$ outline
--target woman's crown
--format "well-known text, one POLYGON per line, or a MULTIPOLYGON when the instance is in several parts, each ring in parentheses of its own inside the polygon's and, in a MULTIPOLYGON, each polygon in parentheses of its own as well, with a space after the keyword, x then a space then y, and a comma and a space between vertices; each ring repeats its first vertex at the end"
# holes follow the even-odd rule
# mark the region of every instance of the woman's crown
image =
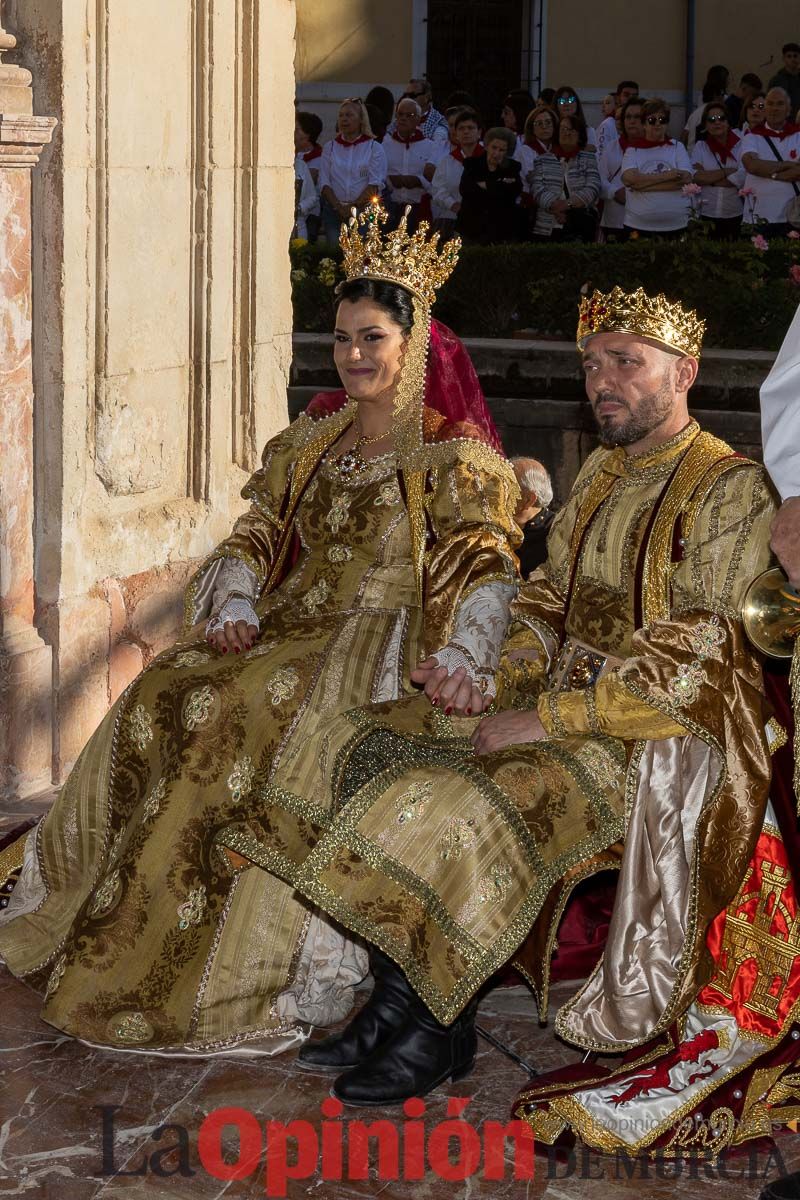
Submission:
POLYGON ((662 293, 651 297, 641 287, 633 292, 627 293, 617 286, 609 294, 595 290, 591 296, 583 298, 580 305, 577 338, 578 347, 583 350, 586 340, 592 335, 605 332, 623 332, 654 340, 685 355, 699 357, 706 324, 695 311, 667 299, 662 293))
POLYGON ((342 226, 340 240, 343 256, 343 268, 346 279, 371 278, 398 284, 420 298, 429 306, 434 303, 436 292, 447 280, 455 267, 461 245, 460 238, 453 238, 439 250, 439 233, 427 237, 429 227, 427 222, 421 222, 415 235, 408 234, 407 222, 409 207, 405 210, 397 229, 387 233, 384 228, 388 219, 387 211, 375 199, 360 216, 355 211, 347 224, 342 226))

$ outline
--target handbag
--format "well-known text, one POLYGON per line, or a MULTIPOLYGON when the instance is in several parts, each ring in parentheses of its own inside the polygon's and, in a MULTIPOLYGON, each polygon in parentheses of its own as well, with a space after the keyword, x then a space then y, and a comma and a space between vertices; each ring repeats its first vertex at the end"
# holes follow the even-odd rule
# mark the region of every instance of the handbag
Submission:
MULTIPOLYGON (((795 181, 791 181, 791 185, 795 193, 794 198, 790 201, 786 211, 786 220, 794 229, 800 229, 800 189, 795 181)), ((780 162, 786 162, 779 152, 769 136, 766 136, 766 140, 776 159, 780 162)))

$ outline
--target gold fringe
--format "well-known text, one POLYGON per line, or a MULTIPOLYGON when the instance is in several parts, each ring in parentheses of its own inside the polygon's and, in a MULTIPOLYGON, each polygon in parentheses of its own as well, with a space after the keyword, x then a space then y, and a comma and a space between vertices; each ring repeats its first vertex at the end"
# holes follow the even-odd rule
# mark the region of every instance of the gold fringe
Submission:
POLYGON ((26 830, 17 840, 0 852, 0 888, 4 887, 15 873, 19 871, 23 865, 25 845, 30 830, 26 830))

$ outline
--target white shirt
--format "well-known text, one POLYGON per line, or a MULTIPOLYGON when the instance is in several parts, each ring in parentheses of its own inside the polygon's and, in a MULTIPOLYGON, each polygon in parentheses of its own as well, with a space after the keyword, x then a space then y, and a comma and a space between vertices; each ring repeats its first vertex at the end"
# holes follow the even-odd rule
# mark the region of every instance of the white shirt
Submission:
POLYGON ((602 150, 598 156, 598 165, 601 181, 601 196, 604 202, 601 223, 602 227, 608 229, 622 229, 625 215, 625 204, 620 204, 615 198, 616 191, 624 187, 621 178, 622 172, 623 152, 618 134, 613 139, 607 139, 602 150))
MULTIPOLYGON (((673 191, 641 191, 627 188, 624 225, 645 231, 668 231, 684 228, 688 222, 690 210, 690 201, 679 188, 673 191)), ((677 169, 692 174, 691 164, 685 147, 677 141, 665 141, 646 148, 629 146, 623 155, 622 174, 633 168, 645 174, 654 174, 677 169)))
POLYGON ((689 116, 683 129, 688 135, 686 146, 689 153, 694 148, 697 138, 697 131, 706 105, 702 102, 689 116))
MULTIPOLYGON (((747 198, 745 206, 745 220, 754 222, 759 219, 772 223, 786 222, 786 209, 795 195, 791 182, 761 177, 747 172, 744 185, 753 190, 754 196, 747 198)), ((742 157, 751 152, 766 162, 774 161, 776 169, 779 165, 765 137, 755 133, 748 133, 743 140, 741 150, 742 157)), ((780 139, 776 136, 771 139, 782 160, 792 162, 800 161, 800 131, 780 139)))
POLYGON ((319 199, 310 170, 300 153, 295 157, 295 178, 300 184, 299 194, 296 205, 296 228, 298 237, 307 237, 307 231, 306 218, 310 215, 320 215, 319 199))
POLYGON ((603 120, 597 130, 597 142, 596 140, 598 154, 602 153, 607 143, 617 140, 619 136, 616 119, 612 114, 603 120))
POLYGON ((341 203, 353 203, 368 185, 383 189, 386 179, 386 158, 382 146, 372 137, 350 143, 343 142, 337 137, 325 144, 321 157, 318 182, 320 193, 325 186, 330 186, 334 194, 341 203))
POLYGON ((386 157, 387 167, 387 194, 392 202, 400 204, 418 204, 425 192, 431 192, 431 185, 425 178, 423 173, 426 166, 435 166, 439 156, 432 140, 424 138, 407 142, 399 140, 395 135, 386 134, 382 143, 386 157), (421 180, 422 186, 414 188, 394 188, 389 179, 394 175, 415 175, 421 180))
POLYGON ((798 308, 771 370, 760 390, 761 417, 764 463, 783 500, 800 494, 800 308, 798 308))
POLYGON ((511 157, 521 163, 521 177, 523 184, 523 190, 527 193, 531 192, 534 165, 537 155, 536 151, 525 142, 523 138, 518 137, 516 149, 511 157))
MULTIPOLYGON (((703 185, 700 197, 700 209, 702 216, 717 219, 741 217, 743 212, 743 203, 737 188, 738 177, 736 173, 728 177, 732 187, 703 185)), ((705 171, 714 171, 724 167, 739 167, 742 149, 741 139, 732 149, 730 157, 723 162, 715 153, 713 141, 700 139, 695 144, 691 158, 694 169, 705 171)))
POLYGON ((442 157, 436 168, 432 182, 432 215, 434 219, 456 219, 457 215, 452 206, 461 204, 460 184, 463 171, 463 161, 452 152, 442 157))

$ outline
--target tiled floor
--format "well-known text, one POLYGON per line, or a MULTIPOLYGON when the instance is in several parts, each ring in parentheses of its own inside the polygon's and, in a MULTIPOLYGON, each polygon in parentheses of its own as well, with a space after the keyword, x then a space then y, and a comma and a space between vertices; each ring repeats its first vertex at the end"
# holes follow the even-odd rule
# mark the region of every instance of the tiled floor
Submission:
MULTIPOLYGON (((756 1179, 738 1178, 749 1169, 748 1159, 731 1161, 726 1178, 661 1178, 651 1165, 646 1179, 639 1164, 632 1179, 612 1160, 590 1155, 571 1164, 538 1162, 534 1181, 513 1180, 513 1164, 508 1162, 505 1181, 488 1181, 479 1174, 463 1182, 443 1180, 429 1167, 417 1181, 379 1178, 373 1149, 368 1178, 334 1182, 311 1163, 303 1178, 289 1179, 284 1192, 273 1169, 268 1176, 264 1162, 244 1180, 219 1180, 202 1168, 197 1147, 198 1131, 207 1113, 226 1106, 252 1111, 260 1125, 259 1145, 265 1121, 308 1123, 306 1137, 313 1142, 324 1126, 329 1138, 337 1123, 323 1118, 319 1108, 328 1091, 329 1079, 297 1070, 292 1053, 274 1060, 254 1059, 190 1061, 127 1055, 85 1047, 39 1021, 39 998, 0 967, 0 1195, 51 1200, 90 1200, 124 1193, 126 1200, 196 1200, 280 1195, 345 1200, 374 1196, 389 1200, 414 1196, 422 1200, 487 1197, 538 1200, 634 1200, 697 1200, 756 1200, 766 1172, 776 1171, 765 1155, 756 1161, 756 1179), (186 1137, 185 1174, 176 1144, 186 1137), (156 1139, 153 1131, 164 1124, 173 1126, 156 1139), (104 1153, 104 1119, 108 1126, 104 1153)), ((466 1081, 440 1088, 426 1099, 426 1136, 447 1116, 448 1096, 469 1097, 464 1117, 484 1138, 483 1122, 506 1119, 511 1098, 527 1081, 523 1070, 482 1040, 475 1070, 466 1081)), ((528 990, 517 987, 493 990, 480 1005, 479 1023, 539 1069, 546 1070, 575 1059, 576 1052, 555 1039, 551 1028, 540 1029, 528 990)), ((780 1134, 777 1147, 787 1170, 800 1169, 800 1137, 780 1134)), ((411 1139, 403 1112, 351 1111, 350 1120, 394 1119, 407 1147, 411 1139)), ((571 988, 563 984, 554 989, 554 1003, 564 999, 571 988)))

